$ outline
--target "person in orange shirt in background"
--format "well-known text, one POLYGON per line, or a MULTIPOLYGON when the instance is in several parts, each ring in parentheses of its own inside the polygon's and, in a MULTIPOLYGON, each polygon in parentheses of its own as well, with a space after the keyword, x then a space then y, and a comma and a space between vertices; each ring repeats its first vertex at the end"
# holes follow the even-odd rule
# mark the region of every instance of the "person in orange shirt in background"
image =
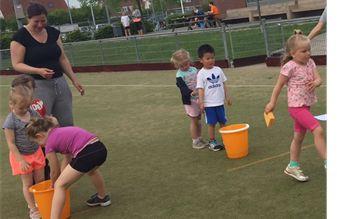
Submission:
POLYGON ((209 18, 208 18, 211 22, 212 26, 217 27, 217 26, 221 27, 221 15, 219 10, 216 5, 215 7, 213 0, 212 2, 211 0, 211 2, 209 2, 210 11, 208 12, 209 16, 209 18))

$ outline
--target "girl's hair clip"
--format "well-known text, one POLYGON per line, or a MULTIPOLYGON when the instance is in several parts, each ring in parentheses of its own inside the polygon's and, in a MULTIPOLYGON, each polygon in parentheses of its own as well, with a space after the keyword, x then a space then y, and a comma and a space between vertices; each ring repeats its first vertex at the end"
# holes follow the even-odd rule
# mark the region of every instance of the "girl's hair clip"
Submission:
POLYGON ((294 33, 294 35, 298 34, 301 35, 304 33, 299 29, 295 29, 293 33, 294 33))

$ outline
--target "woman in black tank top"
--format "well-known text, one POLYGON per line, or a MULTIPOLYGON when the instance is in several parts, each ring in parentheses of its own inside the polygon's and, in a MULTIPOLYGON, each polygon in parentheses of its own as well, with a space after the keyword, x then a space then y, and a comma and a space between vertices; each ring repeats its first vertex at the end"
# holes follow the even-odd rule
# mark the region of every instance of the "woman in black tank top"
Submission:
POLYGON ((43 5, 33 3, 27 7, 28 24, 19 30, 14 35, 10 47, 12 64, 14 69, 21 73, 29 74, 35 79, 37 86, 35 93, 35 97, 39 98, 45 103, 47 110, 47 114, 52 114, 58 119, 61 126, 73 125, 72 112, 72 96, 69 88, 63 76, 64 72, 71 81, 75 88, 79 91, 81 95, 84 95, 84 89, 74 73, 70 63, 64 51, 60 37, 60 31, 52 27, 47 25, 47 12, 43 5))

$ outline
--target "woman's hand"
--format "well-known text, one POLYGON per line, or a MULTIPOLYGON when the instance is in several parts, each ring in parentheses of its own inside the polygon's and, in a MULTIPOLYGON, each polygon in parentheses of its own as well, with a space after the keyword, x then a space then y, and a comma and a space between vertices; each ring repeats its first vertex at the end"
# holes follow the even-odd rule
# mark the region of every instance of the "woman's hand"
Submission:
POLYGON ((26 171, 30 168, 30 164, 24 160, 20 160, 22 161, 19 161, 21 169, 21 170, 25 172, 26 171))
POLYGON ((275 106, 275 104, 271 102, 270 102, 265 106, 265 110, 263 110, 267 113, 268 113, 274 110, 275 106))
POLYGON ((81 95, 82 97, 84 95, 85 91, 83 87, 79 81, 78 80, 74 80, 73 83, 74 86, 78 91, 81 95))
POLYGON ((38 74, 42 76, 42 77, 47 79, 51 79, 54 73, 54 71, 50 69, 46 68, 39 68, 38 70, 38 74))

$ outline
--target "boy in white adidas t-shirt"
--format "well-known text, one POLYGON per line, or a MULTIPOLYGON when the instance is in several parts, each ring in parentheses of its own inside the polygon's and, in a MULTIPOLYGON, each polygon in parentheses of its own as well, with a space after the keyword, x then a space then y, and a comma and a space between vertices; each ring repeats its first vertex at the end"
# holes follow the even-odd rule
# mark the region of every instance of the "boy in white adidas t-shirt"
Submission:
POLYGON ((203 68, 198 72, 197 79, 197 84, 196 88, 198 89, 199 97, 199 103, 201 111, 205 111, 206 122, 208 125, 208 130, 210 139, 209 144, 209 149, 215 151, 223 150, 223 146, 217 143, 215 139, 215 127, 218 122, 222 128, 227 122, 224 104, 225 102, 229 105, 233 104, 229 95, 228 89, 225 83, 227 79, 220 67, 214 66, 215 62, 215 52, 213 47, 207 44, 203 44, 198 49, 198 54, 200 61, 203 64, 203 68))

